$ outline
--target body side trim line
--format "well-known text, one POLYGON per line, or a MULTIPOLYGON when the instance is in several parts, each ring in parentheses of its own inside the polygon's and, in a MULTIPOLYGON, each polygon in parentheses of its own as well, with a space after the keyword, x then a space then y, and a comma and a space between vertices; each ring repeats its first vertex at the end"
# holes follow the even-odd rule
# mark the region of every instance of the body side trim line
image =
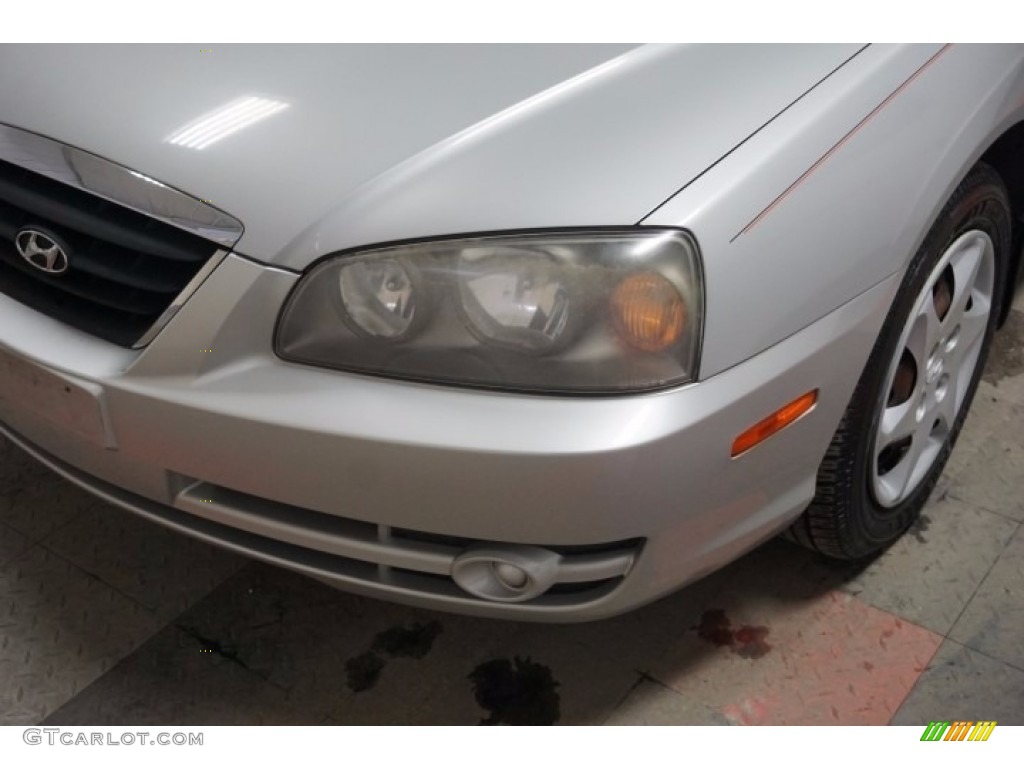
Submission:
POLYGON ((799 177, 784 190, 742 229, 729 240, 730 244, 752 229, 819 168, 902 92, 928 68, 950 49, 953 44, 945 44, 880 103, 862 119, 799 177))
POLYGON ((696 175, 646 214, 636 223, 640 225, 655 214, 677 196, 698 181, 726 159, 757 134, 772 123, 868 48, 871 44, 866 44, 861 47, 791 101, 760 125, 702 171, 696 175))

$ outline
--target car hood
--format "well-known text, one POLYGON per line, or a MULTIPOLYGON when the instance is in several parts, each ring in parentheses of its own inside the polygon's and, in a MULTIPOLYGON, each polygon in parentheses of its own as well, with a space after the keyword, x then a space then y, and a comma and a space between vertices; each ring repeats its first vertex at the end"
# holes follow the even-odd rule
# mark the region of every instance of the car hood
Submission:
POLYGON ((854 45, 758 46, 359 46, 231 46, 203 49, 193 46, 5 46, 0 53, 0 121, 88 150, 207 201, 241 220, 246 228, 236 250, 269 263, 299 269, 325 253, 382 241, 504 229, 633 224, 743 141, 858 51, 854 45))

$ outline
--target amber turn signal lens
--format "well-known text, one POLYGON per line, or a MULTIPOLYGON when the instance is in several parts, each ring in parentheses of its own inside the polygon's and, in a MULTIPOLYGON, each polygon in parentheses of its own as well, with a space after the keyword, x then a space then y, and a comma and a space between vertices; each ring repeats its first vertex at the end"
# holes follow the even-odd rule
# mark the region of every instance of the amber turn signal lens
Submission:
POLYGON ((616 327, 621 337, 632 346, 648 352, 661 352, 680 340, 686 321, 686 307, 679 292, 673 284, 658 273, 643 273, 630 276, 618 285, 611 297, 611 307, 616 327))
POLYGON ((811 409, 817 401, 818 390, 814 390, 803 395, 785 406, 744 432, 733 441, 731 456, 735 457, 747 451, 794 422, 811 409))

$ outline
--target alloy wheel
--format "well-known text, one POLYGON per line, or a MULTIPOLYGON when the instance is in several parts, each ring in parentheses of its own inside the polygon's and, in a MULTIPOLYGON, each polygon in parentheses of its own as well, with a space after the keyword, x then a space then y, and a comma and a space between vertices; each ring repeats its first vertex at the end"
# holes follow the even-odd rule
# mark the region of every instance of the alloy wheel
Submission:
POLYGON ((896 507, 914 492, 937 460, 960 412, 977 365, 992 311, 995 270, 995 254, 992 239, 983 231, 971 230, 958 237, 943 253, 914 304, 891 361, 881 400, 872 456, 872 487, 877 503, 886 508, 896 507))

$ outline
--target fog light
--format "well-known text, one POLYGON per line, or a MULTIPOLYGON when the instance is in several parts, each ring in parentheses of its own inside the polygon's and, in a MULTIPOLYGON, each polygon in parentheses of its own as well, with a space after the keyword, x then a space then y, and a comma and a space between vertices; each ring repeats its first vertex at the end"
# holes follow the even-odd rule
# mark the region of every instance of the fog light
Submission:
POLYGON ((529 583, 529 578, 526 572, 517 566, 506 563, 497 563, 494 567, 496 577, 506 586, 511 589, 518 590, 522 589, 529 583))
POLYGON ((481 545, 468 548, 454 560, 452 567, 452 579, 464 590, 477 597, 488 600, 502 602, 521 602, 535 598, 547 591, 555 583, 561 558, 558 553, 538 547, 522 546, 494 547, 481 545))

